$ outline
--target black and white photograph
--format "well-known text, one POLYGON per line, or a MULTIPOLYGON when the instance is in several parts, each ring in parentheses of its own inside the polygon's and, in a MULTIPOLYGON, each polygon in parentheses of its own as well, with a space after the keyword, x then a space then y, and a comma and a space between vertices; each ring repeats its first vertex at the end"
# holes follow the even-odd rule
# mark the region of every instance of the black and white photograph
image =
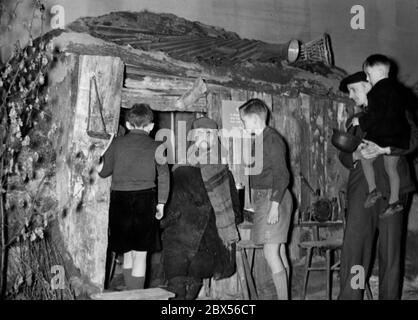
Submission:
POLYGON ((76 300, 137 301, 149 301, 153 313, 162 319, 234 316, 249 318, 259 315, 265 303, 266 310, 280 308, 282 300, 296 313, 303 300, 327 301, 327 306, 345 300, 407 300, 418 300, 418 0, 0 0, 0 299, 4 301, 76 300))

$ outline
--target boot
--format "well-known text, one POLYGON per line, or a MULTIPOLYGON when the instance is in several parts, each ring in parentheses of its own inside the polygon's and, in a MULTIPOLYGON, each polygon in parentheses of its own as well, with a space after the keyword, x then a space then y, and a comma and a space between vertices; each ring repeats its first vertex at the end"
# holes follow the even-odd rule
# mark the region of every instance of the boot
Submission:
POLYGON ((202 280, 197 278, 189 277, 187 281, 186 288, 186 300, 192 300, 196 299, 202 286, 202 280))
POLYGON ((187 277, 179 276, 181 277, 175 277, 168 280, 168 283, 167 290, 172 292, 176 294, 175 298, 171 298, 171 300, 185 300, 186 298, 186 291, 187 277))
POLYGON ((128 286, 128 290, 131 290, 144 289, 145 277, 136 277, 131 275, 130 279, 130 283, 128 286))

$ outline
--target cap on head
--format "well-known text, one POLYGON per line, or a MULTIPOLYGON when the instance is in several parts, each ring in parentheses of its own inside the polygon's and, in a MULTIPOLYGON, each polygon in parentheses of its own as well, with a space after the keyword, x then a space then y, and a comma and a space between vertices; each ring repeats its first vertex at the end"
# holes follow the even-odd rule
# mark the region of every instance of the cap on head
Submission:
POLYGON ((194 129, 202 128, 207 129, 218 129, 218 127, 217 123, 213 120, 207 117, 202 117, 193 121, 191 128, 194 129))
POLYGON ((339 90, 345 93, 348 93, 348 85, 353 83, 362 82, 367 82, 367 77, 365 73, 366 72, 361 71, 359 72, 357 72, 348 76, 341 81, 339 88, 339 90))

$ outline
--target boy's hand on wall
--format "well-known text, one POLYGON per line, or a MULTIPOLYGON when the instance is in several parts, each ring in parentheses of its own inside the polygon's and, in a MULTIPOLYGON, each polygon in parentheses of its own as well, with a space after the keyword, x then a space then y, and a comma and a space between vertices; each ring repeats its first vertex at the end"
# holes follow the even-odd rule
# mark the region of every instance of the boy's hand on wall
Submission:
POLYGON ((160 203, 158 204, 157 204, 156 208, 156 212, 155 216, 157 220, 161 220, 164 214, 164 207, 165 205, 160 203))
POLYGON ((103 159, 103 157, 100 157, 98 161, 98 164, 96 168, 97 171, 100 172, 102 171, 104 162, 103 159))
POLYGON ((113 132, 110 137, 108 142, 107 143, 105 147, 101 153, 100 156, 103 157, 106 152, 109 148, 111 144, 112 143, 114 138, 115 138, 115 134, 113 132))
POLYGON ((279 218, 278 205, 279 205, 278 202, 272 201, 272 205, 269 213, 267 219, 267 223, 269 224, 273 224, 277 223, 279 218))
POLYGON ((354 126, 359 126, 359 121, 357 117, 354 117, 352 120, 352 121, 351 125, 354 126))

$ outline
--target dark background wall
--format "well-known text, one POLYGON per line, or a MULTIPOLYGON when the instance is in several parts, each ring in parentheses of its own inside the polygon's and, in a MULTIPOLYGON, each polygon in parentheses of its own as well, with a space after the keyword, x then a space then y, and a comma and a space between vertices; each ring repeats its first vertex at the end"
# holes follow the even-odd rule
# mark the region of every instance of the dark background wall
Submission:
MULTIPOLYGON (((262 40, 274 43, 284 43, 294 38, 305 42, 320 37, 325 31, 331 35, 336 64, 350 72, 358 71, 366 55, 378 52, 393 56, 400 64, 400 79, 412 86, 418 86, 418 69, 415 65, 418 54, 418 0, 251 0, 118 0, 46 0, 47 11, 55 4, 63 5, 65 12, 65 23, 67 24, 82 16, 94 16, 101 15, 114 11, 140 11, 146 9, 150 11, 172 13, 190 20, 195 20, 236 32, 242 37, 262 40), (365 10, 365 30, 353 30, 350 25, 353 14, 349 12, 354 5, 362 5, 365 10)), ((22 36, 22 21, 16 21, 11 32, 2 35, 1 44, 1 52, 3 56, 8 55, 10 41, 22 36)), ((20 12, 28 11, 28 3, 32 0, 23 0, 20 12)), ((48 30, 50 24, 46 23, 44 30, 48 30)), ((31 14, 26 14, 29 21, 31 14)))
MULTIPOLYGON (((418 69, 417 65, 418 49, 418 0, 118 0, 44 0, 48 13, 53 5, 61 5, 64 9, 65 25, 81 17, 103 15, 113 11, 136 11, 147 10, 158 13, 172 13, 186 19, 224 28, 237 33, 244 38, 257 39, 273 43, 287 43, 291 38, 306 42, 319 37, 326 31, 331 37, 336 65, 351 73, 359 70, 364 59, 372 53, 384 53, 394 58, 399 64, 399 78, 418 92, 418 69), (365 29, 352 30, 350 22, 354 15, 350 11, 354 5, 363 5, 365 17, 365 29)), ((32 18, 31 4, 33 0, 21 0, 17 12, 17 18, 13 22, 9 31, 3 26, 0 30, 0 54, 2 62, 7 58, 16 40, 27 41, 27 32, 24 27, 32 18)), ((410 228, 418 230, 418 214, 411 214, 410 219, 410 228)), ((33 30, 34 37, 42 33, 39 21, 35 19, 33 30)), ((43 32, 50 30, 50 13, 42 27, 43 32)), ((0 0, 0 2, 11 8, 15 6, 16 0, 0 0)), ((418 197, 415 197, 412 212, 418 207, 418 197)), ((0 24, 5 26, 7 20, 3 19, 0 24)))

